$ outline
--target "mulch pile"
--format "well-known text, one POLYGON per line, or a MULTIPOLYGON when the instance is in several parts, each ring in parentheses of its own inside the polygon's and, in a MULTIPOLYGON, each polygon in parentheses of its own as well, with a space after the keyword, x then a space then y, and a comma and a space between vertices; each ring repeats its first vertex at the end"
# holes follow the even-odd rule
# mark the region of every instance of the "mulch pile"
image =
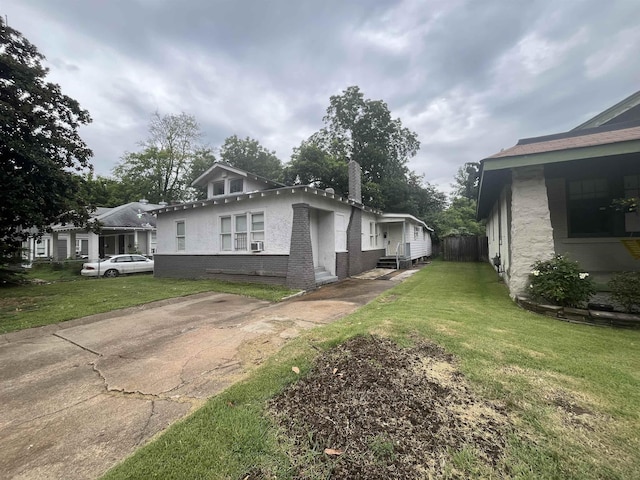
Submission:
MULTIPOLYGON (((391 340, 374 336, 365 336, 352 339, 320 356, 310 372, 270 402, 270 412, 281 428, 283 441, 288 444, 295 478, 368 479, 465 478, 465 470, 470 468, 501 476, 500 459, 511 427, 506 413, 499 406, 475 398, 455 366, 454 358, 437 345, 424 341, 411 348, 400 348, 391 340)), ((246 478, 269 478, 256 471, 246 478)))

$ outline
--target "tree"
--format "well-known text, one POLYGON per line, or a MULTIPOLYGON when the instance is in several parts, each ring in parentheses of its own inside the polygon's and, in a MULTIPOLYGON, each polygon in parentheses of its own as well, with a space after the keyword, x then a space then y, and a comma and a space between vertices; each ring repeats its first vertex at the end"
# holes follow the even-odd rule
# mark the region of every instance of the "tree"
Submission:
POLYGON ((21 33, 5 24, 0 18, 0 157, 2 164, 0 175, 0 258, 5 259, 19 252, 19 241, 26 236, 26 228, 42 232, 55 223, 70 223, 81 225, 88 223, 89 215, 82 199, 77 196, 80 181, 77 173, 93 169, 89 162, 92 152, 77 134, 79 126, 90 123, 91 119, 88 112, 80 107, 77 101, 63 94, 59 86, 44 80, 49 70, 41 65, 45 58, 21 33))
POLYGON ((287 168, 287 180, 295 179, 305 184, 311 170, 314 184, 334 187, 342 193, 347 193, 347 165, 350 160, 357 161, 361 165, 363 173, 362 186, 363 202, 369 206, 387 210, 403 210, 415 215, 417 211, 417 202, 408 199, 415 194, 415 184, 411 185, 413 173, 407 167, 408 160, 416 154, 419 148, 417 134, 402 126, 400 119, 393 119, 385 102, 378 100, 365 99, 358 86, 348 87, 341 95, 331 96, 324 122, 326 126, 314 134, 296 150, 287 168))
POLYGON ((332 156, 315 144, 308 141, 303 141, 299 148, 295 148, 291 160, 285 169, 285 183, 292 185, 296 184, 307 185, 322 189, 333 188, 337 194, 346 194, 348 191, 348 169, 346 163, 332 156))
POLYGON ((455 182, 452 186, 454 190, 455 195, 476 201, 477 199, 479 188, 479 176, 480 164, 477 162, 468 162, 459 168, 454 178, 455 182))
POLYGON ((232 166, 255 174, 268 179, 278 181, 282 181, 284 172, 281 161, 276 157, 275 152, 269 151, 256 140, 249 137, 242 139, 234 135, 225 139, 224 143, 220 150, 220 156, 222 161, 232 166))
POLYGON ((84 198, 87 205, 93 207, 115 207, 139 199, 137 192, 133 192, 129 190, 127 185, 113 178, 102 176, 95 176, 91 173, 81 177, 80 188, 81 197, 84 198))
POLYGON ((465 197, 454 197, 448 208, 441 213, 436 220, 435 224, 438 237, 465 235, 485 235, 485 227, 483 223, 476 221, 476 201, 465 197))
POLYGON ((142 150, 138 152, 127 152, 113 171, 114 176, 132 190, 138 193, 138 198, 144 197, 154 204, 161 201, 174 202, 186 201, 193 198, 194 192, 189 188, 193 165, 201 165, 203 157, 211 159, 211 151, 202 147, 199 142, 201 130, 194 116, 183 113, 176 115, 161 115, 156 112, 153 116, 149 126, 149 138, 141 143, 142 150))

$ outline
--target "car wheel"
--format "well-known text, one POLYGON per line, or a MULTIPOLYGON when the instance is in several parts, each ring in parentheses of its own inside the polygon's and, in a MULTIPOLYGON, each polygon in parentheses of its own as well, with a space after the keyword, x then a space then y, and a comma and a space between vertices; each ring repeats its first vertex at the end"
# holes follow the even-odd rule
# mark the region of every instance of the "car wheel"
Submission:
POLYGON ((114 269, 110 269, 106 271, 105 270, 104 276, 107 277, 113 278, 118 276, 119 274, 120 273, 116 270, 114 269))

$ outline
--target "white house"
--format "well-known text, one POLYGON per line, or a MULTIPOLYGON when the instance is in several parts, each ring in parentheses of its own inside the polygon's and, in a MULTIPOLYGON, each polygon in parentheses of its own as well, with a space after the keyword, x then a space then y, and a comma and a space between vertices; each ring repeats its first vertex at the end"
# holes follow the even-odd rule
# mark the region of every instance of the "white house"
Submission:
POLYGON ((29 262, 39 258, 51 258, 55 260, 63 260, 69 258, 85 257, 94 260, 105 256, 126 253, 139 253, 150 256, 155 253, 156 245, 156 217, 149 211, 163 206, 158 204, 151 204, 144 199, 137 202, 132 202, 112 208, 99 206, 92 216, 92 220, 99 222, 101 226, 100 234, 96 234, 71 224, 63 225, 54 225, 51 232, 40 237, 34 236, 28 238, 23 244, 25 260, 29 262))
POLYGON ((157 250, 155 256, 155 275, 160 277, 215 278, 282 284, 309 290, 319 284, 344 278, 375 267, 382 257, 392 257, 395 263, 405 267, 416 260, 431 255, 431 229, 421 220, 407 214, 385 214, 362 205, 360 195, 360 167, 353 161, 349 167, 351 193, 346 199, 329 190, 322 190, 307 186, 286 186, 222 163, 217 163, 195 181, 193 185, 207 187, 208 196, 206 200, 162 207, 153 211, 157 216, 157 250))
POLYGON ((520 140, 515 146, 482 160, 478 206, 478 218, 487 220, 487 232, 490 257, 507 284, 513 297, 525 292, 532 264, 538 260, 547 260, 554 254, 564 254, 576 261, 599 282, 606 282, 615 271, 640 271, 640 212, 617 207, 618 201, 640 197, 640 91, 570 131, 553 135, 520 140))

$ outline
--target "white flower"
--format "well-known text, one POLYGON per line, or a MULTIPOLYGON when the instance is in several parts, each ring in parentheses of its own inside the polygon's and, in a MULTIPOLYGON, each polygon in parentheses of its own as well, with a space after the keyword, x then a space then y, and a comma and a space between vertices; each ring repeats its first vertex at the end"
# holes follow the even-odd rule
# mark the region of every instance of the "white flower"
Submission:
POLYGON ((530 273, 535 276, 539 276, 540 275, 540 271, 538 270, 534 270, 530 273))
POLYGON ((579 273, 579 276, 581 280, 586 279, 589 275, 589 273, 579 273))

